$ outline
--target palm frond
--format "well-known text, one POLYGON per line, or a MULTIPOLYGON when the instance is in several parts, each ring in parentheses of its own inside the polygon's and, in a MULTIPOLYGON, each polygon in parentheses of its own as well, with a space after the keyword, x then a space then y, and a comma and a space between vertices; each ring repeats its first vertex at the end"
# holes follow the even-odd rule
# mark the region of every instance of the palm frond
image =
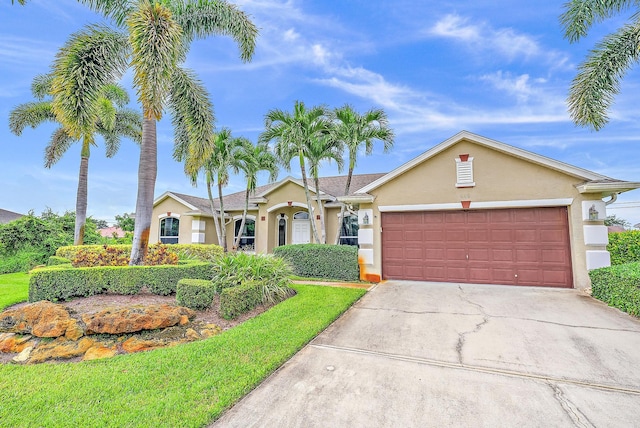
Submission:
POLYGON ((614 100, 615 95, 619 92, 620 82, 626 72, 640 57, 640 21, 636 21, 633 25, 628 25, 608 36, 589 53, 586 59, 579 67, 579 71, 572 83, 569 94, 568 101, 569 111, 575 123, 582 126, 588 126, 596 130, 600 129, 609 121, 607 113, 614 100))
POLYGON ((105 85, 102 92, 102 96, 119 107, 123 107, 127 105, 130 101, 129 96, 125 88, 121 85, 113 83, 105 85))
POLYGON ((175 143, 174 148, 174 159, 185 162, 185 172, 189 175, 198 170, 204 160, 212 155, 211 138, 214 132, 214 123, 215 119, 212 105, 208 92, 192 71, 177 67, 174 72, 169 100, 172 113, 172 121, 174 128, 175 143))
POLYGON ((34 128, 45 122, 55 122, 56 118, 53 112, 51 102, 40 101, 42 102, 32 102, 21 104, 16 107, 10 112, 9 121, 9 126, 12 133, 19 136, 27 126, 34 128))
POLYGON ((31 91, 35 98, 39 100, 43 100, 47 96, 51 94, 51 90, 53 78, 53 74, 50 73, 46 74, 42 74, 35 76, 33 80, 31 86, 31 91))
POLYGON ((573 43, 586 36, 592 25, 603 21, 627 9, 638 7, 638 2, 633 0, 572 0, 564 4, 565 11, 560 18, 560 22, 565 32, 564 37, 573 43))
POLYGON ((138 97, 144 109, 145 118, 158 120, 162 118, 163 109, 171 88, 173 75, 177 65, 184 56, 184 47, 182 41, 182 31, 179 25, 175 22, 169 9, 159 3, 145 2, 126 19, 129 30, 129 42, 132 49, 132 65, 134 69, 134 84, 138 89, 138 97))
POLYGON ((118 26, 124 26, 126 19, 133 11, 135 6, 135 2, 119 0, 77 0, 82 4, 86 5, 91 9, 102 14, 106 17, 113 20, 118 26))
POLYGON ((188 42, 197 38, 204 38, 211 35, 224 35, 231 36, 238 44, 241 59, 246 62, 250 60, 254 54, 258 29, 247 14, 241 11, 234 5, 222 0, 201 0, 197 2, 173 2, 170 7, 175 19, 183 29, 183 33, 188 42))
POLYGON ((126 36, 107 27, 98 25, 89 26, 74 34, 58 53, 53 68, 54 78, 52 84, 53 110, 58 120, 74 138, 91 133, 95 125, 97 115, 99 110, 98 101, 102 94, 103 88, 123 72, 127 64, 128 45, 126 36))
POLYGON ((49 144, 45 149, 45 160, 44 164, 46 168, 49 168, 60 160, 72 144, 79 140, 73 138, 63 127, 59 127, 53 133, 49 144))

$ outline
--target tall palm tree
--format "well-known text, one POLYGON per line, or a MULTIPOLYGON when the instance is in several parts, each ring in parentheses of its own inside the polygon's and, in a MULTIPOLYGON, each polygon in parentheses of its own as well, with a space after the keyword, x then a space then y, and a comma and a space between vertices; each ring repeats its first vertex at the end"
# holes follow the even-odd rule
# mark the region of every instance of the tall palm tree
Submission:
MULTIPOLYGON (((214 115, 207 91, 191 71, 181 68, 192 41, 214 35, 229 35, 238 43, 242 61, 249 61, 253 55, 258 30, 245 13, 223 0, 185 0, 181 1, 159 0, 78 0, 114 21, 123 31, 102 27, 91 27, 86 31, 96 43, 104 41, 103 51, 94 53, 96 59, 115 66, 115 72, 122 73, 129 65, 133 68, 134 82, 143 111, 142 140, 138 176, 138 193, 136 203, 136 219, 130 264, 142 264, 148 247, 157 169, 157 149, 156 126, 166 108, 172 112, 175 138, 174 159, 185 162, 185 171, 189 176, 200 168, 196 160, 206 159, 212 150, 210 139, 213 134, 214 115), (114 38, 120 41, 116 44, 108 42, 114 38)), ((104 67, 94 67, 90 57, 74 81, 62 82, 59 89, 61 104, 71 106, 92 95, 95 88, 94 82, 105 74, 104 67), (79 80, 84 85, 76 85, 79 80)))
POLYGON ((339 170, 341 173, 344 164, 343 157, 343 144, 339 141, 335 139, 329 134, 311 140, 309 146, 306 150, 306 155, 309 165, 309 174, 313 177, 316 194, 316 199, 319 210, 320 220, 321 226, 320 243, 326 244, 326 231, 324 209, 322 209, 319 185, 319 168, 321 163, 326 160, 330 161, 332 160, 336 161, 339 170))
POLYGON ((235 240, 234 247, 238 248, 245 225, 247 214, 250 194, 257 188, 257 176, 260 171, 265 171, 269 173, 269 181, 273 182, 277 179, 278 173, 278 166, 276 157, 270 150, 268 145, 259 143, 254 145, 247 141, 248 144, 244 144, 242 150, 239 154, 240 168, 244 174, 247 185, 245 195, 245 203, 240 228, 240 232, 235 240))
MULTIPOLYGON (((344 144, 349 156, 348 173, 345 188, 345 195, 349 195, 352 176, 357 163, 358 152, 363 148, 366 155, 370 155, 373 151, 375 140, 383 141, 383 152, 388 152, 394 145, 394 131, 389 127, 386 113, 381 109, 372 109, 361 115, 349 105, 345 105, 334 111, 334 117, 333 138, 344 144)), ((336 246, 339 242, 345 207, 343 203, 341 209, 335 241, 336 246)))
MULTIPOLYGON (((206 184, 217 234, 220 244, 226 253, 227 249, 226 226, 225 220, 224 201, 222 192, 223 188, 227 185, 230 177, 230 173, 239 173, 241 166, 241 158, 246 146, 252 144, 244 138, 233 138, 230 129, 224 128, 211 138, 213 152, 207 159, 200 163, 201 165, 200 169, 204 172, 206 184), (216 214, 211 188, 215 182, 217 182, 219 203, 220 204, 219 215, 216 214)), ((192 177, 192 182, 195 184, 197 180, 197 171, 192 177)))
POLYGON ((567 102, 571 117, 576 124, 598 130, 602 128, 609 120, 607 113, 619 91, 620 83, 625 74, 640 58, 640 7, 637 2, 625 0, 572 0, 565 4, 565 10, 560 19, 565 31, 565 37, 572 43, 586 36, 591 26, 626 10, 630 10, 631 16, 630 21, 613 33, 609 34, 590 51, 585 60, 578 68, 578 72, 571 85, 567 102))
MULTIPOLYGON (((121 137, 128 137, 139 143, 141 138, 141 118, 139 114, 123 107, 129 102, 128 94, 121 86, 107 83, 97 95, 95 105, 88 105, 90 112, 85 112, 86 116, 85 124, 81 132, 75 133, 62 125, 53 132, 49 145, 45 149, 45 167, 50 168, 59 161, 73 143, 82 142, 75 216, 74 245, 83 245, 86 219, 88 192, 88 167, 91 147, 96 145, 95 134, 101 135, 105 142, 107 158, 114 156, 118 150, 121 137)), ((53 74, 36 76, 32 84, 32 94, 39 101, 20 104, 11 111, 9 122, 11 132, 20 136, 26 126, 34 128, 46 122, 61 122, 60 117, 55 115, 50 95, 52 88, 53 74)))
POLYGON ((266 114, 265 121, 266 130, 260 135, 259 141, 265 143, 275 140, 275 154, 284 167, 289 171, 291 161, 297 157, 299 161, 308 211, 311 218, 311 226, 315 242, 320 242, 314 219, 305 164, 308 149, 311 145, 312 140, 319 138, 329 133, 331 123, 328 117, 330 112, 324 107, 318 106, 307 109, 302 101, 295 101, 293 114, 277 109, 271 110, 266 114))

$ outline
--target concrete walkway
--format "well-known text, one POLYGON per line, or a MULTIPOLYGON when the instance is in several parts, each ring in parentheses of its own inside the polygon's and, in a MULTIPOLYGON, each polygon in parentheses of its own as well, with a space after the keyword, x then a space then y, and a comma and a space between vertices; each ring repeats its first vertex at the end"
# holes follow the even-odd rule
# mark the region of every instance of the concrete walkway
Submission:
POLYGON ((390 281, 377 286, 342 317, 221 418, 214 426, 227 427, 438 427, 446 426, 491 427, 640 427, 640 322, 575 290, 390 281))

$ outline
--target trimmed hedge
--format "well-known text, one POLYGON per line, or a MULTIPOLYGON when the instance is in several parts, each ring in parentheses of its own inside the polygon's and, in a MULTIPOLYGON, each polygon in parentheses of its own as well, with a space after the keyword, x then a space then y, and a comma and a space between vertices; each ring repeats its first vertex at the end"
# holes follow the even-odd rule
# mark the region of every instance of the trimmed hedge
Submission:
POLYGON ((248 281, 240 285, 223 289, 220 296, 220 312, 225 319, 233 319, 255 308, 263 302, 263 287, 261 283, 257 281, 248 281))
POLYGON ((630 231, 611 233, 608 235, 609 239, 609 243, 606 249, 610 252, 612 265, 618 265, 627 263, 640 262, 640 230, 632 230, 630 231))
POLYGON ((56 301, 105 293, 126 294, 137 294, 143 286, 147 286, 153 294, 166 295, 175 293, 178 281, 183 278, 210 279, 211 275, 211 264, 202 262, 194 262, 187 264, 151 266, 112 266, 85 268, 68 268, 57 266, 39 269, 32 272, 29 287, 29 302, 43 300, 56 301))
POLYGON ((215 289, 212 282, 210 280, 198 279, 182 279, 178 281, 176 293, 176 300, 178 304, 196 310, 201 310, 209 308, 212 304, 215 293, 215 289))
POLYGON ((359 281, 358 249, 354 246, 318 244, 298 244, 294 245, 279 246, 274 249, 274 255, 281 257, 287 261, 292 267, 294 274, 304 277, 319 278, 323 278, 335 280, 359 281))
POLYGON ((50 256, 48 260, 47 266, 51 266, 64 265, 71 264, 71 260, 68 259, 63 257, 55 256, 50 256))
POLYGON ((636 316, 640 316, 640 263, 630 263, 626 264, 591 270, 589 274, 592 284, 592 296, 608 304, 632 315, 636 316))
MULTIPOLYGON (((212 244, 170 244, 166 246, 170 251, 177 254, 179 259, 207 261, 210 261, 223 254, 223 250, 220 246, 212 244)), ((89 252, 97 254, 105 252, 105 245, 85 245, 81 246, 66 246, 58 248, 56 252, 56 256, 66 258, 70 260, 77 258, 80 252, 89 252)), ((129 257, 131 250, 131 244, 119 244, 115 245, 109 245, 109 247, 121 254, 125 257, 129 257)))

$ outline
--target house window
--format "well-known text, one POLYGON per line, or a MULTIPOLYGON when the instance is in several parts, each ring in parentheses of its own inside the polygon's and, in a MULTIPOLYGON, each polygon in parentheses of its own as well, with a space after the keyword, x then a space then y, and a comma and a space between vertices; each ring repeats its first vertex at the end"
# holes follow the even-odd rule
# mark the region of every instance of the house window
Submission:
POLYGON ((286 219, 282 215, 278 220, 278 246, 281 246, 286 245, 286 230, 287 224, 286 219))
POLYGON ((244 229, 240 235, 240 230, 242 219, 235 220, 234 233, 234 241, 239 236, 241 237, 239 242, 238 249, 245 251, 255 251, 255 220, 253 219, 247 218, 245 222, 244 229))
POLYGON ((172 217, 168 217, 160 220, 160 242, 164 244, 177 244, 179 239, 179 219, 172 217))
POLYGON ((347 215, 343 218, 342 225, 340 235, 340 245, 358 245, 358 232, 359 228, 358 223, 358 219, 357 215, 347 215))
POLYGON ((309 214, 308 212, 298 211, 300 212, 296 212, 293 217, 294 220, 309 220, 310 218, 309 214))

